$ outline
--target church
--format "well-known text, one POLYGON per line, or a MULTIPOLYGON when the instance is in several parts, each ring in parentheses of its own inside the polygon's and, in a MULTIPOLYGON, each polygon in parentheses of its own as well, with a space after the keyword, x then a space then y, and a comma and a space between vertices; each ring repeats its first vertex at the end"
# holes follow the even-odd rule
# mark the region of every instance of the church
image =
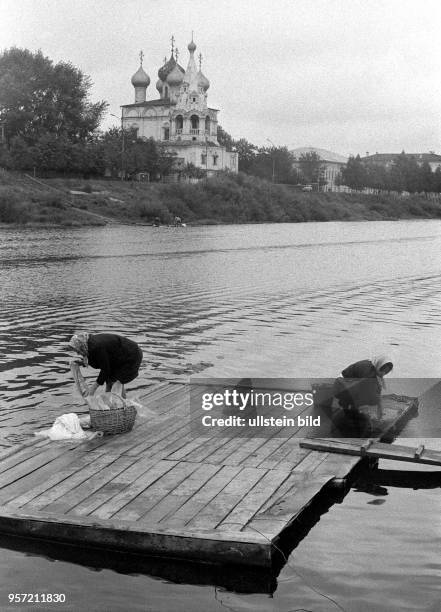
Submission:
POLYGON ((175 155, 174 170, 178 172, 184 170, 187 164, 191 164, 210 177, 220 170, 238 171, 238 153, 229 151, 217 141, 218 110, 207 106, 207 92, 211 84, 202 71, 202 55, 199 53, 199 70, 195 58, 196 45, 193 40, 188 44, 189 58, 186 70, 178 62, 178 49, 174 47, 174 37, 171 38, 171 59, 164 58, 164 64, 159 68, 156 89, 159 94, 159 98, 147 100, 147 90, 150 84, 150 78, 143 68, 143 52, 140 53, 140 66, 131 79, 134 90, 134 103, 122 106, 122 130, 135 130, 140 138, 152 138, 161 142, 168 152, 175 155))

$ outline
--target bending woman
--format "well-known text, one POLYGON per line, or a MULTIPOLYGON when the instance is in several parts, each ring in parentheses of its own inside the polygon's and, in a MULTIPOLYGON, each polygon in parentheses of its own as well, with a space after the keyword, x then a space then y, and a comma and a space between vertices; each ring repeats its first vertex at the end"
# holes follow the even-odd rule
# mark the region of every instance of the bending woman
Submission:
POLYGON ((99 375, 89 391, 92 396, 100 386, 106 383, 106 391, 111 391, 113 384, 118 381, 122 384, 122 398, 126 397, 124 385, 135 379, 138 375, 143 355, 142 350, 136 342, 116 334, 108 333, 91 334, 87 333, 80 333, 73 336, 69 342, 69 346, 75 350, 82 358, 82 363, 86 368, 89 364, 92 368, 100 369, 99 375))
POLYGON ((371 360, 362 360, 350 365, 342 371, 342 378, 337 378, 334 384, 334 395, 345 412, 357 412, 359 407, 366 405, 373 405, 377 406, 377 417, 380 421, 382 417, 381 393, 384 387, 384 376, 393 370, 393 364, 391 360, 384 356, 371 360))

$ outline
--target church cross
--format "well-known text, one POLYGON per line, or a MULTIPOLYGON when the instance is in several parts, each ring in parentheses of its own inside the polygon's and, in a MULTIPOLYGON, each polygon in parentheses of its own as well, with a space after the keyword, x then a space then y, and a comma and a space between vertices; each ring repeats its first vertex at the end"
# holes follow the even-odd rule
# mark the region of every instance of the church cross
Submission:
POLYGON ((140 61, 141 67, 143 63, 144 54, 142 50, 141 50, 139 54, 140 61))
POLYGON ((174 46, 175 40, 174 35, 172 35, 171 40, 171 52, 173 56, 174 50, 174 46))
POLYGON ((179 53, 178 49, 176 46, 175 53, 175 57, 176 61, 178 61, 179 53))
POLYGON ((199 57, 198 55, 199 61, 199 70, 201 70, 202 59, 203 59, 202 53, 199 53, 199 57))

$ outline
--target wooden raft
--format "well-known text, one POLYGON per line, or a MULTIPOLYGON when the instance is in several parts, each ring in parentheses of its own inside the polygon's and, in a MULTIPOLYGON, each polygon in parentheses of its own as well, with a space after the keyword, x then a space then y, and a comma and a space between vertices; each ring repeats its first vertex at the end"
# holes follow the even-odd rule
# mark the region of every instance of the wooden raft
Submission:
MULTIPOLYGON (((196 437, 190 426, 187 386, 175 383, 164 383, 151 390, 142 400, 150 413, 144 416, 140 414, 133 432, 121 435, 99 438, 86 442, 52 442, 38 438, 0 455, 0 532, 55 541, 214 563, 233 563, 265 567, 271 567, 276 544, 287 528, 295 529, 295 518, 306 514, 315 498, 334 480, 347 477, 361 459, 357 457, 302 448, 299 444, 305 435, 301 428, 289 428, 284 438, 276 428, 273 436, 245 437, 239 428, 232 438, 213 433, 196 437)), ((411 399, 386 402, 384 431, 403 422, 411 408, 411 399)), ((302 408, 296 413, 307 415, 309 409, 302 408)))

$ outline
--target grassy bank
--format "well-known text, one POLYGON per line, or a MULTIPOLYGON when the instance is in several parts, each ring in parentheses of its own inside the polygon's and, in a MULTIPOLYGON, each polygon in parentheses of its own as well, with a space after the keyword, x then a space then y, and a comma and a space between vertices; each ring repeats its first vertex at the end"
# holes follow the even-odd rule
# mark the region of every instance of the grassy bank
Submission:
POLYGON ((221 176, 194 184, 129 183, 120 181, 64 179, 44 179, 39 183, 25 177, 0 170, 0 223, 14 224, 79 226, 84 225, 101 225, 111 221, 130 223, 151 223, 155 217, 159 217, 162 223, 171 223, 176 214, 186 222, 192 224, 270 222, 296 222, 346 220, 390 220, 404 218, 441 218, 441 200, 429 200, 422 196, 397 197, 393 195, 378 195, 331 193, 305 193, 296 191, 288 186, 276 185, 242 174, 221 176), (81 194, 71 194, 79 190, 81 194))

